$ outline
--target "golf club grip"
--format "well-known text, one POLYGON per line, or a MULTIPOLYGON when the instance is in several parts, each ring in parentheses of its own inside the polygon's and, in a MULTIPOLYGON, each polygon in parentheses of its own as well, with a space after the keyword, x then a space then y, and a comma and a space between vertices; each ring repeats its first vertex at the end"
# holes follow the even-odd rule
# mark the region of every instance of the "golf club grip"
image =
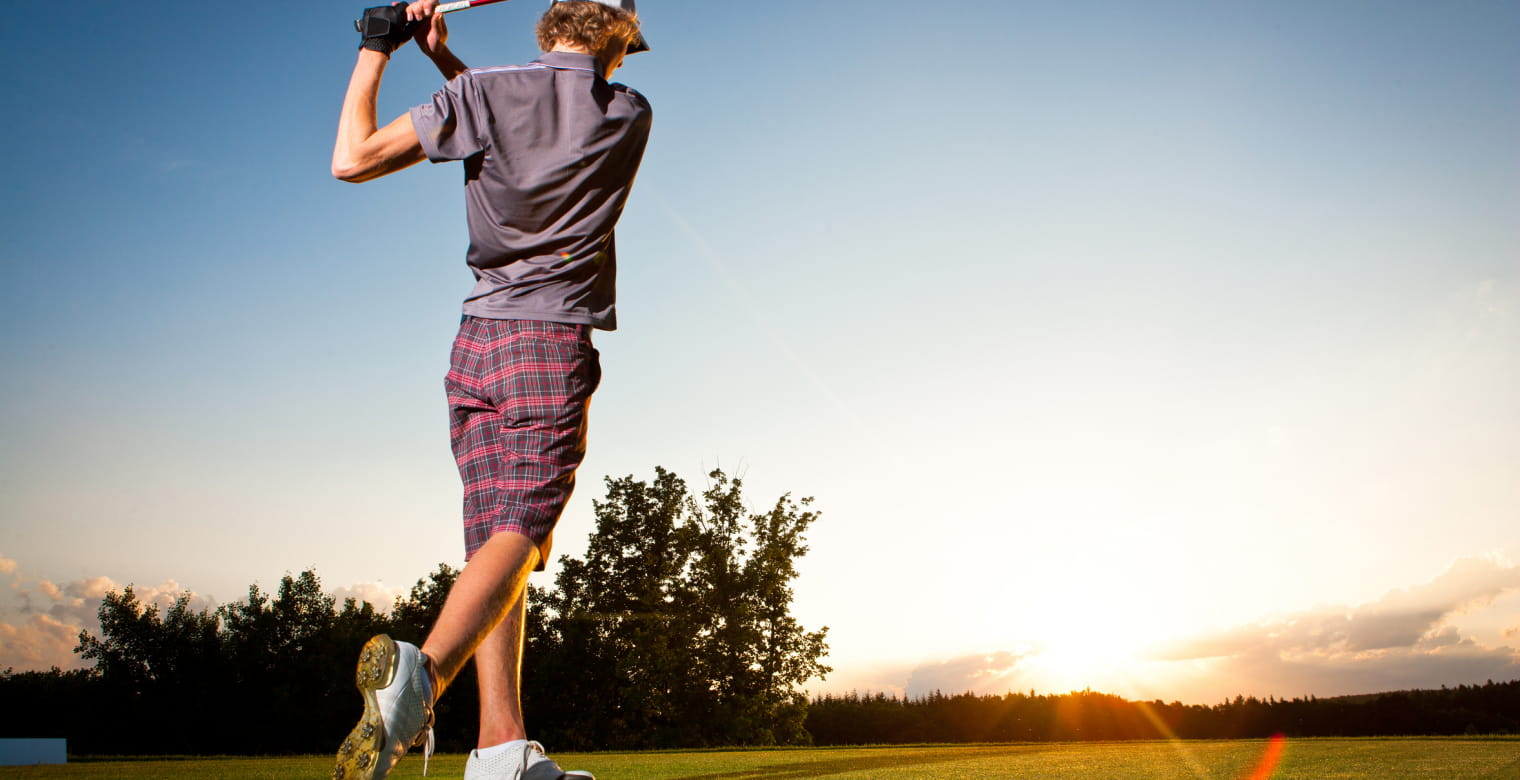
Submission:
POLYGON ((436 7, 434 12, 440 14, 453 12, 463 10, 477 6, 490 4, 498 2, 503 2, 506 0, 455 0, 452 2, 441 3, 436 7))

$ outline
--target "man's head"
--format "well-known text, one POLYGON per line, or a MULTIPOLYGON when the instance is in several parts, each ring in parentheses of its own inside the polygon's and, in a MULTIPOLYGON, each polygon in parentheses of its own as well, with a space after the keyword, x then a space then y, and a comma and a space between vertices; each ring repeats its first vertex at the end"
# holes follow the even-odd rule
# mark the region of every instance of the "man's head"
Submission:
POLYGON ((538 23, 536 30, 539 46, 544 51, 571 49, 582 50, 594 56, 606 66, 608 75, 620 65, 625 54, 649 50, 639 30, 639 23, 632 0, 562 0, 553 3, 538 23))

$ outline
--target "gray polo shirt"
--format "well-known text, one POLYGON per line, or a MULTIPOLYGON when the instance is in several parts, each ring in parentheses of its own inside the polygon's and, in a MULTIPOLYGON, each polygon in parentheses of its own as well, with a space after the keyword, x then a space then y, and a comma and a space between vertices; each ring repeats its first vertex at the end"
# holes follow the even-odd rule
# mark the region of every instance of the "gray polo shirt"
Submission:
POLYGON ((410 115, 424 151, 432 162, 463 160, 470 243, 466 259, 478 282, 464 303, 464 314, 493 319, 527 319, 590 325, 609 330, 616 328, 614 227, 622 211, 646 146, 652 115, 648 102, 636 90, 604 80, 594 56, 550 51, 528 65, 472 69, 452 79, 427 103, 411 108, 410 115))

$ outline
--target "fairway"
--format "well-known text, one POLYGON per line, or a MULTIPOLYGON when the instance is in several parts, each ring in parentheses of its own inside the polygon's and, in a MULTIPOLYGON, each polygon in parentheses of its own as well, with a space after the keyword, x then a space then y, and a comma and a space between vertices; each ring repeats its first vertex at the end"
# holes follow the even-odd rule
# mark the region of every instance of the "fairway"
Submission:
MULTIPOLYGON (((979 780, 984 778, 1103 779, 1173 778, 1317 780, 1332 778, 1520 780, 1520 738, 1462 739, 1289 739, 1278 752, 1271 743, 1261 740, 940 746, 567 754, 557 756, 565 768, 592 770, 600 780, 785 780, 805 778, 979 780)), ((169 780, 279 780, 329 777, 330 757, 235 757, 122 760, 78 760, 66 766, 0 767, 0 778, 51 780, 55 778, 147 778, 169 780)), ((434 755, 427 776, 447 779, 463 776, 463 755, 434 755)), ((422 778, 422 760, 406 758, 391 778, 422 778)))

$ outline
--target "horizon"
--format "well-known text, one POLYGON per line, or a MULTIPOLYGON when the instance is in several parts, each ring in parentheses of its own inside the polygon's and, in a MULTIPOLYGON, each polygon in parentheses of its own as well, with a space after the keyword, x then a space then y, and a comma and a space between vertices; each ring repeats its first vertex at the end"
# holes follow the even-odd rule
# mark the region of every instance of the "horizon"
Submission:
MULTIPOLYGON (((1082 681, 1084 672, 1060 674, 1042 678, 1040 664, 1018 668, 1024 679, 1023 687, 1003 687, 981 675, 938 677, 933 673, 957 666, 967 659, 953 659, 941 662, 929 658, 907 673, 906 684, 873 688, 813 678, 804 689, 810 700, 825 696, 859 695, 863 698, 880 693, 906 701, 937 695, 1003 696, 1017 694, 1056 696, 1087 692, 1118 696, 1127 700, 1179 702, 1189 706, 1210 706, 1221 701, 1228 703, 1238 697, 1283 701, 1374 696, 1413 690, 1439 690, 1495 684, 1494 676, 1478 681, 1397 688, 1349 690, 1326 694, 1310 690, 1297 693, 1242 691, 1230 693, 1218 687, 1207 695, 1185 676, 1171 676, 1194 695, 1168 695, 1160 685, 1147 681, 1143 689, 1125 686, 1135 675, 1093 678, 1122 681, 1108 687, 1082 681), (941 680, 976 680, 959 690, 942 687, 941 680)), ((28 600, 34 592, 55 603, 43 619, 61 628, 73 629, 67 641, 72 644, 79 628, 100 637, 99 621, 93 617, 105 592, 121 593, 130 587, 146 609, 150 604, 162 614, 183 596, 192 612, 215 612, 222 606, 247 602, 247 589, 257 586, 265 596, 274 596, 280 583, 251 582, 240 598, 224 600, 186 588, 172 580, 153 586, 115 583, 104 577, 60 585, 43 580, 27 579, 13 560, 0 557, 0 575, 11 575, 16 583, 28 583, 32 588, 12 590, 28 600), (80 623, 76 627, 66 621, 71 614, 80 623), (66 622, 46 620, 62 616, 66 622)), ((334 598, 334 609, 342 609, 346 599, 369 604, 379 613, 388 615, 398 602, 407 598, 413 584, 389 588, 376 582, 334 587, 324 586, 323 592, 334 598)), ((48 666, 67 671, 93 668, 71 651, 66 662, 58 663, 60 645, 54 644, 48 661, 11 672, 48 671, 48 666)), ((831 676, 843 671, 845 680, 891 678, 902 671, 889 667, 846 670, 835 668, 831 676)), ((1014 668, 1019 658, 1000 658, 1001 652, 968 657, 982 662, 973 668, 1014 668)), ((13 626, 0 623, 0 637, 15 638, 13 626)), ((1520 681, 1520 671, 1513 676, 1496 678, 1501 683, 1520 681)), ((438 570, 436 566, 417 579, 419 584, 438 570)), ((1485 561, 1468 561, 1469 566, 1481 566, 1485 561)), ((283 576, 295 576, 299 572, 287 571, 283 576)), ((1388 596, 1408 595, 1406 591, 1388 596)), ((1168 679, 1164 673, 1155 679, 1168 679)), ((1363 610, 1372 605, 1357 605, 1363 610)))
MULTIPOLYGON (((640 11, 651 46, 613 76, 649 97, 655 116, 649 148, 618 230, 620 331, 595 335, 603 366, 580 483, 558 529, 555 554, 582 555, 604 479, 668 468, 696 486, 714 466, 741 477, 753 508, 786 494, 816 498, 792 613, 809 630, 828 625, 833 673, 818 691, 1092 687, 1134 699, 1366 693, 1520 678, 1520 231, 1520 3, 1292 2, 1229 10, 1174 0, 959 4, 774 2, 764 9, 695 0, 649 0, 640 11)), ((442 380, 468 274, 459 166, 425 164, 359 187, 331 180, 329 160, 361 5, 319 0, 274 31, 251 29, 232 6, 136 8, 90 0, 38 7, 4 35, 7 161, 0 327, 0 668, 43 668, 66 660, 106 588, 129 583, 221 604, 310 568, 334 591, 386 600, 443 562, 460 565, 459 481, 448 447, 442 380)), ((519 0, 449 16, 452 48, 473 67, 531 60, 538 4, 519 0)), ((395 54, 379 94, 381 122, 428 98, 442 80, 410 45, 395 54)))

